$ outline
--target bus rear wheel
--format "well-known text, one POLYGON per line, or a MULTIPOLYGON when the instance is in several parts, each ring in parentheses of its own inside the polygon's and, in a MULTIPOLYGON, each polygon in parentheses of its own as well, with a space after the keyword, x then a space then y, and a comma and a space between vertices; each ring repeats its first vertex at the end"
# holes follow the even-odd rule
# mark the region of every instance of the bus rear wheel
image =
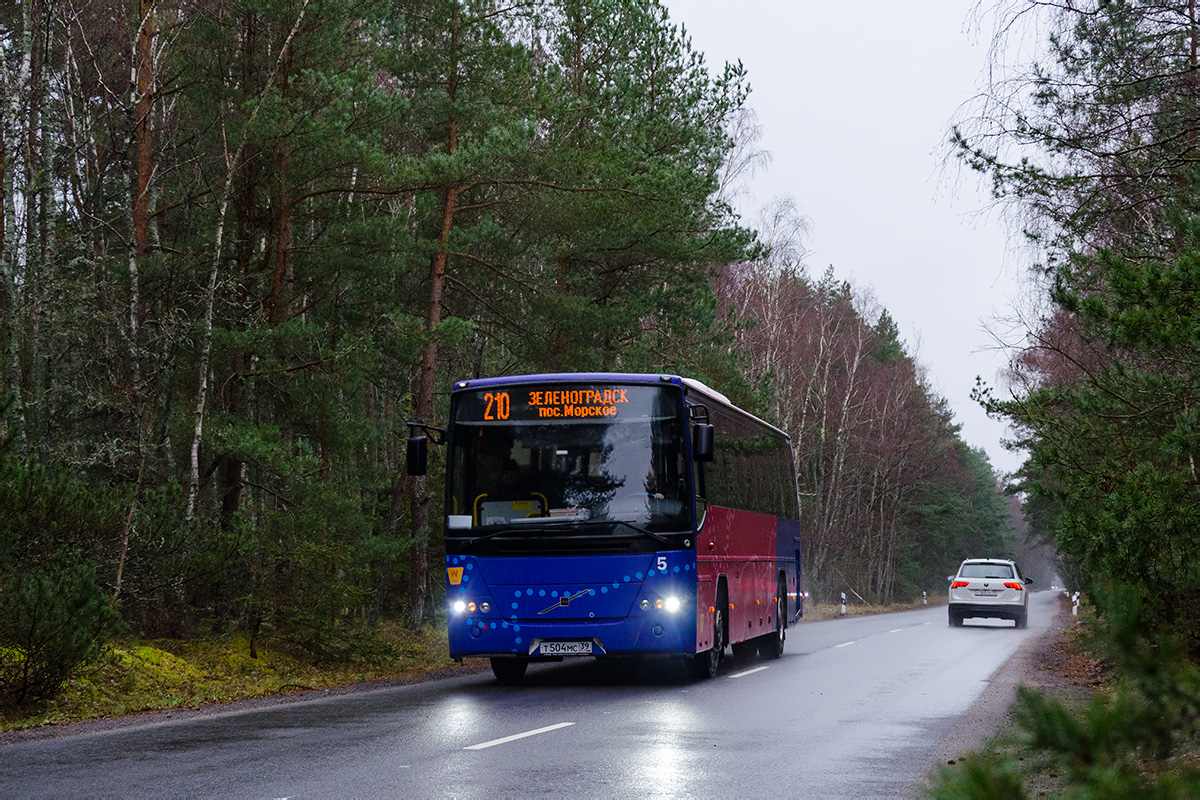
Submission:
POLYGON ((513 657, 491 657, 490 662, 493 673, 498 682, 505 685, 520 685, 523 681, 528 664, 528 659, 513 657))
POLYGON ((786 584, 781 583, 777 588, 777 595, 775 605, 775 629, 773 633, 760 637, 758 650, 764 659, 777 659, 782 656, 784 649, 786 622, 786 584))

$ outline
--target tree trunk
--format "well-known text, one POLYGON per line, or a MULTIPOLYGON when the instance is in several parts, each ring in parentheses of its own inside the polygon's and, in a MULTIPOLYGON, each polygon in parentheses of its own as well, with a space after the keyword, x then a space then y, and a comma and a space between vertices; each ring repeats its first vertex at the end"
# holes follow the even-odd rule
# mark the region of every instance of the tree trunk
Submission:
MULTIPOLYGON (((194 518, 200 486, 199 454, 208 387, 208 375, 212 346, 212 328, 216 289, 219 273, 226 216, 233 183, 249 135, 263 99, 261 94, 244 128, 237 148, 231 155, 226 150, 226 169, 224 185, 220 197, 209 279, 205 295, 204 322, 196 403, 193 414, 194 425, 190 456, 191 465, 189 493, 186 511, 186 521, 191 522, 194 518)), ((295 23, 281 49, 276 62, 275 71, 279 70, 289 50, 290 45, 298 31, 311 0, 304 0, 295 23)))
MULTIPOLYGON (((291 290, 294 281, 292 255, 291 199, 288 183, 289 153, 283 142, 277 140, 272 149, 272 162, 276 191, 272 220, 272 235, 275 241, 271 288, 267 306, 268 320, 274 325, 291 317, 291 290)), ((292 63, 291 56, 281 58, 275 82, 275 86, 282 98, 287 99, 290 85, 288 78, 292 63)), ((289 127, 287 118, 279 120, 281 129, 289 127)))
POLYGON ((277 144, 273 149, 273 162, 276 179, 278 183, 273 223, 275 247, 270 296, 267 303, 268 320, 273 324, 289 320, 291 313, 291 288, 294 280, 291 253, 291 206, 287 183, 287 172, 288 160, 285 148, 277 144))
MULTIPOLYGON (((421 366, 415 411, 418 421, 432 420, 437 358, 437 328, 441 321, 441 308, 447 261, 446 246, 449 234, 453 226, 457 191, 453 188, 446 188, 444 195, 443 211, 438 250, 431 259, 430 294, 427 323, 430 338, 421 366)), ((417 629, 423 623, 426 588, 428 581, 428 540, 429 530, 428 505, 430 498, 427 488, 426 476, 413 476, 409 482, 411 507, 412 541, 406 624, 411 629, 417 629)), ((453 120, 451 126, 451 142, 456 144, 453 120)))
POLYGON ((151 140, 153 44, 157 31, 150 20, 155 0, 141 0, 138 31, 135 36, 135 62, 133 66, 131 102, 136 114, 132 132, 136 145, 136 172, 130 199, 130 215, 129 272, 130 276, 129 319, 130 398, 137 418, 138 468, 132 496, 121 534, 114 589, 114 600, 120 595, 125 560, 144 478, 153 422, 153 401, 146 398, 142 384, 140 342, 140 297, 138 261, 149 252, 149 188, 153 165, 151 140))
MULTIPOLYGON (((378 562, 376 588, 368 615, 368 622, 373 627, 379 623, 387 598, 387 592, 391 579, 393 567, 393 559, 386 555, 378 562)), ((385 534, 388 538, 394 538, 397 530, 403 507, 403 501, 408 489, 408 477, 406 473, 398 470, 401 474, 393 490, 384 528, 385 534)))
MULTIPOLYGON (((458 192, 457 186, 448 186, 444 190, 437 250, 431 258, 429 299, 426 326, 429 342, 423 355, 414 410, 419 421, 431 422, 433 418, 433 400, 438 353, 437 330, 441 322, 442 302, 448 257, 447 250, 449 236, 454 226, 458 192)), ((405 621, 408 628, 417 630, 423 622, 426 590, 428 582, 429 497, 426 476, 411 476, 410 485, 412 547, 405 621)), ((457 152, 457 122, 453 108, 459 79, 458 46, 460 11, 456 4, 452 14, 447 93, 452 106, 446 132, 447 155, 452 156, 457 152)))
POLYGON ((5 138, 9 131, 20 131, 25 126, 17 124, 22 112, 22 98, 28 97, 28 83, 32 68, 32 4, 22 3, 22 35, 20 39, 20 69, 10 85, 8 70, 2 71, 5 82, 5 96, 8 100, 0 117, 0 152, 3 156, 0 195, 3 206, 0 222, 0 273, 4 286, 4 311, 8 328, 8 337, 5 343, 6 366, 10 373, 4 384, 12 393, 13 410, 17 420, 14 439, 19 450, 25 450, 26 421, 22 394, 20 360, 20 333, 22 300, 21 281, 17 274, 16 241, 21 235, 17 227, 14 168, 19 158, 19 139, 17 135, 11 140, 5 138))
POLYGON ((48 245, 47 227, 51 200, 49 159, 43 105, 46 95, 45 63, 49 18, 45 0, 33 0, 29 3, 33 30, 28 88, 27 123, 24 158, 25 174, 24 178, 25 250, 25 278, 30 302, 28 307, 32 323, 28 348, 30 369, 29 394, 38 457, 42 464, 50 465, 50 424, 49 405, 46 401, 49 390, 49 355, 42 350, 43 323, 47 315, 46 304, 48 276, 46 272, 48 245))
MULTIPOLYGON (((234 517, 239 509, 244 483, 244 462, 240 459, 227 455, 223 458, 218 477, 221 504, 220 519, 221 530, 225 532, 232 530, 234 517)), ((224 403, 224 410, 232 416, 237 418, 242 412, 245 380, 244 376, 246 356, 239 352, 235 357, 232 367, 233 374, 228 381, 228 397, 224 403)))
POLYGON ((135 249, 138 256, 144 256, 149 250, 150 209, 150 182, 153 171, 153 155, 151 135, 151 121, 153 109, 153 44, 158 31, 151 18, 156 0, 140 0, 140 24, 136 39, 136 57, 134 82, 136 157, 136 185, 133 197, 133 210, 135 249))

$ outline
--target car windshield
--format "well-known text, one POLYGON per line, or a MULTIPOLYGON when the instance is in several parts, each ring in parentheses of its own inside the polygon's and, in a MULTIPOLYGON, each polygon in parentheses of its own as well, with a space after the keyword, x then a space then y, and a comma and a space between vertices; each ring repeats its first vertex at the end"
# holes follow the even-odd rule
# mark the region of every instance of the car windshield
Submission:
POLYGON ((981 578, 1004 579, 1014 578, 1014 571, 1011 565, 990 563, 963 564, 960 571, 960 577, 967 578, 981 578))
POLYGON ((457 393, 454 399, 447 518, 448 533, 463 529, 542 528, 548 537, 594 523, 628 523, 650 531, 677 531, 689 526, 689 490, 685 465, 682 395, 676 387, 525 385, 457 393))

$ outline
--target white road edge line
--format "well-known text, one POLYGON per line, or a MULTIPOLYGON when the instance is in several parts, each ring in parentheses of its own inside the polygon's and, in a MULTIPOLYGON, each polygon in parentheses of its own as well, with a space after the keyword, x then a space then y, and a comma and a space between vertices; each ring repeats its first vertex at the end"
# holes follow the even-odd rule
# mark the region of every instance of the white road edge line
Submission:
POLYGON ((509 736, 470 746, 464 747, 463 750, 480 750, 507 743, 524 738, 556 730, 574 725, 576 723, 570 722, 565 722, 509 736))
POLYGON ((728 678, 740 678, 769 669, 766 665, 729 675, 728 678))
POLYGON ((849 641, 851 642, 846 642, 842 644, 837 645, 832 649, 836 649, 851 645, 857 642, 853 641, 849 641))

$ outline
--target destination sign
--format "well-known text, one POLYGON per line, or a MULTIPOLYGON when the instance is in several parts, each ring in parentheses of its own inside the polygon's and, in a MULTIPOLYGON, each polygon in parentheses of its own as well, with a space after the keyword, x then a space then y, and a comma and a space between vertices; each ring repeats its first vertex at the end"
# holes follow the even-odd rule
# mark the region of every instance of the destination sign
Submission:
POLYGON ((459 420, 475 419, 490 422, 566 419, 594 419, 613 418, 622 414, 632 401, 641 400, 638 406, 644 405, 645 397, 639 397, 640 387, 549 388, 538 387, 533 389, 511 388, 482 391, 472 396, 461 398, 458 413, 459 420))
POLYGON ((610 388, 599 390, 595 389, 573 390, 539 391, 529 392, 528 406, 536 411, 539 418, 575 418, 616 416, 618 412, 618 404, 628 403, 627 389, 610 388))

